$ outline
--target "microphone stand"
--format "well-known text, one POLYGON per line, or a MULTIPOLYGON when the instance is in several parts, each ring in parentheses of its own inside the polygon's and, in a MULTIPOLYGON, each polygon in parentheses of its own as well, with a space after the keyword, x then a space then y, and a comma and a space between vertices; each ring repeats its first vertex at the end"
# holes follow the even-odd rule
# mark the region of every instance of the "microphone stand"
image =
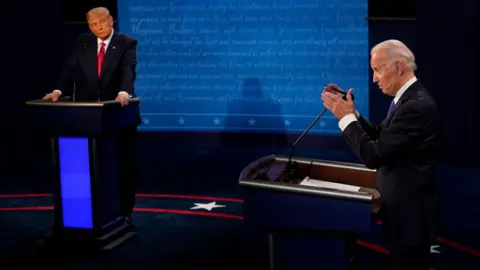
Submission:
POLYGON ((297 162, 292 162, 291 158, 292 159, 295 149, 297 145, 310 130, 318 121, 323 115, 327 110, 327 108, 325 108, 314 120, 309 126, 298 138, 293 144, 290 152, 287 164, 284 171, 281 176, 281 181, 288 180, 285 182, 290 182, 296 178, 298 178, 298 166, 297 162), (286 174, 288 176, 285 180, 283 176, 286 174))
POLYGON ((72 101, 75 102, 76 98, 76 83, 79 71, 80 63, 80 57, 83 53, 85 49, 86 49, 88 44, 84 44, 84 45, 78 58, 77 59, 76 66, 76 70, 73 85, 73 94, 72 101))
MULTIPOLYGON (((296 179, 298 179, 302 176, 299 175, 298 162, 292 162, 292 159, 296 146, 317 122, 323 115, 327 110, 327 108, 323 108, 325 109, 320 113, 303 133, 299 137, 293 144, 290 152, 287 164, 284 170, 277 180, 279 180, 282 182, 292 182, 296 179)), ((342 98, 343 100, 347 100, 347 93, 335 88, 330 88, 334 91, 343 95, 342 98)), ((354 99, 353 93, 351 97, 353 101, 354 99)))
POLYGON ((78 76, 79 70, 79 59, 77 59, 76 73, 75 74, 73 85, 73 94, 72 101, 75 102, 76 98, 76 81, 78 76))

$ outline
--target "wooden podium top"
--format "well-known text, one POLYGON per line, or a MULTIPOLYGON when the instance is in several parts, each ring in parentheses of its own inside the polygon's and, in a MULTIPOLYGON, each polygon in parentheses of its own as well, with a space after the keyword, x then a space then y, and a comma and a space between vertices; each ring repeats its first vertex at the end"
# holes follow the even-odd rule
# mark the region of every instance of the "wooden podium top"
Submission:
MULTIPOLYGON (((28 101, 27 100, 26 105, 31 106, 36 106, 59 107, 103 107, 113 105, 119 105, 121 104, 117 101, 113 100, 97 102, 90 102, 58 101, 54 102, 50 101, 46 101, 41 99, 28 101)), ((140 102, 140 99, 136 98, 131 98, 129 102, 129 104, 136 104, 140 102)))
POLYGON ((333 161, 302 158, 296 157, 291 160, 297 164, 297 173, 296 177, 287 181, 282 180, 282 176, 288 162, 288 156, 271 156, 263 157, 249 164, 242 172, 239 180, 241 185, 262 188, 295 192, 317 196, 324 196, 350 200, 358 200, 371 203, 375 213, 378 209, 378 203, 381 196, 376 189, 376 170, 371 170, 360 164, 348 163, 333 161), (358 191, 346 190, 340 190, 299 184, 307 177, 310 179, 360 187, 358 191))

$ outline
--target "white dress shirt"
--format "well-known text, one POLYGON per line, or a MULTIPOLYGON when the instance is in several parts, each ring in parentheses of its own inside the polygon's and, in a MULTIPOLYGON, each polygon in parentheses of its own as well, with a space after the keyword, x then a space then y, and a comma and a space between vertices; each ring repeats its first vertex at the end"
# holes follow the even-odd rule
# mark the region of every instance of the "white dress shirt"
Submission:
MULTIPOLYGON (((339 127, 342 131, 343 132, 347 126, 351 123, 355 121, 357 121, 357 119, 360 115, 358 111, 356 111, 355 114, 349 114, 343 117, 339 122, 339 127)), ((395 105, 399 100, 400 98, 404 93, 413 83, 417 81, 417 80, 416 76, 414 76, 404 84, 397 92, 394 98, 395 105)))
MULTIPOLYGON (((107 51, 112 38, 114 33, 114 30, 112 30, 112 32, 108 38, 104 40, 97 38, 97 56, 100 51, 102 41, 104 44, 105 42, 105 55, 107 51)), ((124 95, 128 98, 132 97, 125 91, 121 91, 120 90, 119 95, 124 95)), ((62 94, 61 90, 57 89, 55 89, 54 92, 58 92, 61 96, 62 94)))
POLYGON ((110 36, 107 39, 103 40, 99 39, 101 38, 97 38, 97 55, 98 55, 100 51, 102 41, 104 44, 105 42, 105 53, 107 52, 109 44, 110 44, 112 37, 114 33, 114 30, 112 30, 112 32, 110 36))

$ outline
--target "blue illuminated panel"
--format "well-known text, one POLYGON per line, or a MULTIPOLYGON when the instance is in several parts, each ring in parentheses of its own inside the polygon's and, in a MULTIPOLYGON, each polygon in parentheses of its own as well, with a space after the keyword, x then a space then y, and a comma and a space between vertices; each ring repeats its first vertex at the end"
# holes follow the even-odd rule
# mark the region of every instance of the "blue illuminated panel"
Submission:
POLYGON ((90 166, 89 161, 89 143, 88 138, 64 138, 60 137, 58 140, 58 148, 60 173, 61 199, 63 214, 63 226, 67 228, 78 228, 89 229, 93 228, 92 213, 90 166))

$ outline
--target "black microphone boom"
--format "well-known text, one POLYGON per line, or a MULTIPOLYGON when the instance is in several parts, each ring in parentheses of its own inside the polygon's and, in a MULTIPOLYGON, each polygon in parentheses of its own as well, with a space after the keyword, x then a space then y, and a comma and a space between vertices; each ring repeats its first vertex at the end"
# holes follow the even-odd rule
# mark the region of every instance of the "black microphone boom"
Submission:
POLYGON ((309 126, 298 138, 293 144, 289 155, 288 162, 285 169, 284 174, 286 173, 287 174, 290 181, 298 177, 298 165, 295 161, 293 164, 291 159, 292 159, 295 149, 298 144, 303 138, 317 122, 321 117, 327 110, 327 108, 325 108, 314 120, 309 126))
MULTIPOLYGON (((314 126, 327 110, 325 107, 324 109, 314 120, 302 134, 298 138, 293 144, 291 148, 287 164, 286 163, 285 169, 280 176, 279 180, 283 182, 291 182, 295 180, 299 180, 300 176, 298 170, 298 165, 296 161, 292 163, 292 159, 295 149, 298 144, 310 130, 314 126)), ((331 88, 335 91, 343 95, 342 98, 343 100, 347 100, 347 93, 335 88, 331 88)), ((354 98, 352 93, 352 95, 352 101, 354 98)))

